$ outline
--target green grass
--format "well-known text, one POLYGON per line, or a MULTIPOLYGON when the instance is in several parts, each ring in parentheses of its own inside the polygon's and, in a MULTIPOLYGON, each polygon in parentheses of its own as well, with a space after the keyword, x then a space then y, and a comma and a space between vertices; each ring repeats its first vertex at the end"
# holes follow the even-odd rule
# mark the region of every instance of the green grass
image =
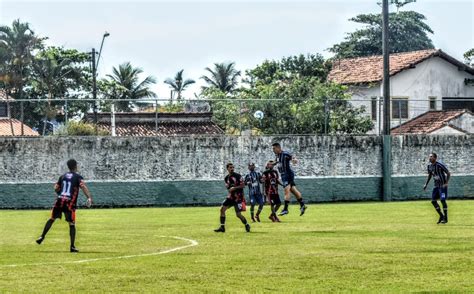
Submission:
POLYGON ((361 292, 474 292, 474 218, 472 201, 450 201, 450 222, 446 225, 436 225, 436 214, 429 201, 421 202, 365 203, 310 205, 306 215, 300 218, 296 206, 290 207, 290 215, 283 217, 283 223, 272 223, 267 219, 269 208, 265 206, 263 222, 252 224, 252 232, 248 234, 232 213, 228 213, 227 233, 217 234, 211 231, 218 226, 218 208, 151 208, 78 210, 77 247, 82 251, 78 254, 68 253, 69 238, 67 222, 57 220, 42 246, 35 245, 34 239, 39 235, 48 216, 49 211, 0 211, 0 292, 172 292, 176 293, 191 292, 361 292), (76 260, 151 253, 189 244, 185 241, 160 236, 180 236, 198 241, 200 245, 167 254, 123 259, 112 259, 83 263, 67 263, 76 260), (44 263, 52 262, 61 264, 26 265, 11 268, 5 265, 44 263))

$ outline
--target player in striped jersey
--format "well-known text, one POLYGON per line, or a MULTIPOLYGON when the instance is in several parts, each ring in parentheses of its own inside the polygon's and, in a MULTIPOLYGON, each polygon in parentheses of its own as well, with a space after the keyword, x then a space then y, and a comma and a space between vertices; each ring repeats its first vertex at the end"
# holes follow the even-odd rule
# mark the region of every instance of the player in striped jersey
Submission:
POLYGON ((263 208, 264 200, 263 196, 261 192, 261 188, 262 174, 255 170, 255 164, 251 162, 248 166, 249 172, 245 177, 244 180, 249 190, 249 194, 250 202, 251 206, 250 207, 251 218, 254 223, 256 221, 260 222, 260 214, 263 208), (254 213, 256 204, 258 204, 258 209, 256 214, 254 213))
POLYGON ((448 185, 451 175, 449 171, 445 165, 437 161, 437 154, 432 152, 429 156, 430 163, 427 168, 428 176, 425 184, 423 189, 426 190, 428 184, 432 177, 434 178, 434 187, 432 193, 432 203, 439 215, 438 224, 443 223, 443 224, 448 222, 448 207, 446 202, 448 195, 448 185), (437 201, 440 198, 443 208, 443 212, 442 213, 439 205, 437 201))
POLYGON ((284 191, 284 195, 285 201, 283 210, 279 214, 280 216, 285 215, 289 213, 288 206, 290 202, 290 192, 295 196, 300 205, 300 217, 304 214, 307 207, 304 202, 301 194, 296 187, 294 180, 295 176, 294 172, 291 167, 290 162, 294 164, 296 163, 296 159, 292 155, 286 151, 283 151, 279 143, 272 144, 273 151, 276 156, 276 164, 281 177, 281 182, 283 183, 284 191))
POLYGON ((60 177, 54 188, 57 195, 57 197, 51 212, 51 216, 46 223, 42 234, 36 241, 37 244, 42 244, 47 233, 57 218, 61 218, 64 212, 65 220, 69 223, 70 233, 70 252, 78 252, 78 250, 75 246, 75 237, 76 233, 75 222, 75 215, 77 204, 77 200, 79 193, 79 189, 82 189, 87 198, 87 206, 91 207, 92 201, 92 197, 84 181, 82 176, 77 173, 78 169, 76 160, 71 159, 66 163, 70 171, 60 177))

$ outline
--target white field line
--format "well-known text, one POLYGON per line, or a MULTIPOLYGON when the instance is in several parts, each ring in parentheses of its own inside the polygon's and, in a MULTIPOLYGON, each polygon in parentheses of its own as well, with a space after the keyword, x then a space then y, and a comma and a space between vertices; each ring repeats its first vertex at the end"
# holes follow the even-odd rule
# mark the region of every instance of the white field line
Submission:
POLYGON ((175 236, 159 236, 165 238, 172 238, 189 242, 189 244, 187 245, 172 248, 157 252, 140 254, 120 256, 109 257, 97 258, 86 259, 71 261, 52 262, 38 263, 17 264, 1 265, 0 264, 0 268, 10 267, 33 266, 53 265, 60 264, 60 265, 67 264, 76 264, 93 262, 106 260, 123 259, 135 258, 139 257, 152 256, 166 254, 185 249, 191 247, 199 245, 199 244, 196 240, 175 236))

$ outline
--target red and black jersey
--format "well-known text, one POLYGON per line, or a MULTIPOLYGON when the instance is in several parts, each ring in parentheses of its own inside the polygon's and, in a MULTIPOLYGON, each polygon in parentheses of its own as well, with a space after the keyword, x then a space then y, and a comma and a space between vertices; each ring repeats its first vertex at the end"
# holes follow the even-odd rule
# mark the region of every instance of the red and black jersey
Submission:
MULTIPOLYGON (((224 180, 225 182, 226 187, 228 190, 233 187, 236 187, 244 185, 244 180, 241 175, 236 173, 232 173, 232 174, 226 176, 224 180)), ((234 190, 234 191, 229 193, 228 198, 230 198, 234 200, 242 200, 244 197, 244 190, 243 188, 239 188, 234 190)))
POLYGON ((277 171, 275 170, 266 170, 265 172, 264 170, 262 177, 264 184, 265 193, 267 196, 274 195, 278 195, 278 182, 279 176, 277 171))
POLYGON ((67 201, 69 208, 75 209, 77 205, 77 200, 79 193, 79 189, 84 186, 84 181, 82 176, 76 173, 72 172, 68 172, 60 177, 57 182, 55 186, 55 190, 58 195, 58 199, 62 199, 63 201, 67 201))

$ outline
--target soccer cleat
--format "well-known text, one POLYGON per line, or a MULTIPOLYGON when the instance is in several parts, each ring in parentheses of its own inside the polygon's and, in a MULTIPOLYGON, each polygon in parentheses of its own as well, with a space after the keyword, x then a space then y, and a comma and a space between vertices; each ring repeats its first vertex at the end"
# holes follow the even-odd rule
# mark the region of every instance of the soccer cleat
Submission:
POLYGON ((444 216, 440 216, 438 221, 437 224, 444 223, 444 216))
POLYGON ((274 221, 277 222, 281 222, 281 220, 276 216, 274 216, 274 221))
POLYGON ((269 218, 272 222, 275 222, 275 219, 273 215, 270 215, 269 218))
POLYGON ((258 221, 256 222, 261 222, 260 219, 259 215, 257 214, 255 217, 255 219, 258 221))
POLYGON ((247 223, 245 226, 245 228, 246 232, 250 232, 250 225, 247 223))
POLYGON ((256 217, 252 216, 251 217, 252 222, 256 222, 255 218, 256 217))
POLYGON ((42 237, 39 237, 36 241, 37 244, 39 245, 43 242, 44 238, 45 237, 40 236, 42 237))
POLYGON ((220 232, 224 233, 225 232, 225 228, 226 227, 223 226, 219 227, 220 228, 214 230, 214 232, 220 232))
POLYGON ((78 253, 79 251, 76 247, 72 246, 70 248, 70 252, 74 253, 78 253))
POLYGON ((279 214, 279 216, 283 216, 289 214, 289 211, 287 210, 282 210, 279 214))
POLYGON ((300 207, 300 216, 304 215, 305 211, 307 208, 307 207, 308 206, 304 205, 300 207))

